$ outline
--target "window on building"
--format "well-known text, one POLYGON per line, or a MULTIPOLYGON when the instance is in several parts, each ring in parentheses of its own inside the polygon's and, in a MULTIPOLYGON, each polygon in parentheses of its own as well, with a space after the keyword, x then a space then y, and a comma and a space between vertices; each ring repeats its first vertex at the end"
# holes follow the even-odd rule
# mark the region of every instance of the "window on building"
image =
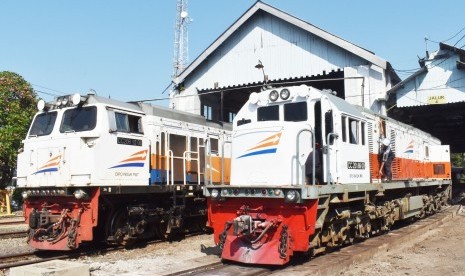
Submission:
POLYGON ((229 117, 229 121, 227 122, 233 122, 234 119, 236 115, 236 113, 230 112, 228 113, 229 117))
POLYGON ((202 115, 208 120, 212 120, 213 117, 212 116, 213 110, 211 106, 203 105, 203 113, 202 115))

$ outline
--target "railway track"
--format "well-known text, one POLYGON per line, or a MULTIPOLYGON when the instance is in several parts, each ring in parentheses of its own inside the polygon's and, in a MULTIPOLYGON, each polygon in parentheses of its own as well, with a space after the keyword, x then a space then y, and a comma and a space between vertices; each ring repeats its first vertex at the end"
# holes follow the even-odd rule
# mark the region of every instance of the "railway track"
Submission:
POLYGON ((291 263, 284 267, 254 266, 219 261, 205 265, 190 269, 172 273, 164 276, 222 275, 226 276, 268 275, 279 269, 280 272, 290 275, 319 275, 338 274, 346 268, 353 264, 369 260, 375 255, 386 251, 391 248, 398 246, 423 234, 433 227, 443 224, 446 221, 464 212, 464 206, 460 205, 456 205, 442 210, 436 214, 426 218, 391 231, 383 235, 377 236, 356 244, 344 247, 334 252, 311 259, 305 256, 295 256, 291 263))
POLYGON ((171 274, 165 275, 166 276, 186 276, 195 275, 199 276, 204 275, 248 275, 252 276, 267 275, 271 274, 276 269, 268 267, 264 267, 250 266, 230 264, 230 263, 215 262, 211 264, 187 270, 171 274))
POLYGON ((72 252, 48 251, 43 251, 37 250, 12 254, 4 255, 0 255, 0 270, 8 269, 14 267, 44 262, 54 260, 66 259, 73 258, 77 258, 98 252, 104 251, 105 253, 123 249, 123 246, 115 247, 107 246, 103 247, 90 248, 72 252))
POLYGON ((27 236, 27 231, 25 230, 22 230, 18 231, 14 231, 4 232, 0 232, 0 239, 15 238, 22 238, 27 236))
POLYGON ((6 221, 0 220, 0 226, 4 226, 17 225, 25 224, 25 221, 24 220, 20 220, 6 221))
MULTIPOLYGON (((65 252, 59 251, 45 251, 37 250, 5 255, 0 255, 0 271, 14 267, 44 262, 54 260, 77 258, 97 254, 105 254, 119 250, 131 248, 132 247, 122 246, 105 245, 90 245, 87 247, 82 247, 75 251, 69 251, 65 252)), ((153 241, 148 241, 136 243, 133 245, 135 250, 140 244, 147 245, 166 242, 169 242, 165 240, 151 240, 153 241)), ((185 236, 187 238, 199 235, 204 233, 192 233, 185 236)))
MULTIPOLYGON (((447 208, 432 216, 398 229, 392 231, 384 235, 378 236, 350 246, 345 247, 335 252, 317 257, 310 260, 304 256, 296 256, 290 264, 284 267, 273 267, 246 265, 226 262, 214 261, 208 264, 185 270, 168 274, 169 276, 182 275, 255 275, 268 275, 276 271, 285 273, 296 274, 307 274, 322 275, 338 273, 353 264, 371 259, 373 255, 399 245, 418 236, 451 218, 456 215, 464 212, 463 205, 457 205, 452 208, 447 208)), ((35 251, 9 255, 0 256, 0 271, 13 267, 43 262, 51 260, 62 259, 77 258, 101 252, 109 252, 121 250, 123 246, 115 247, 107 247, 95 247, 81 250, 78 252, 67 252, 67 253, 43 251, 35 251)), ((147 242, 149 244, 165 242, 159 240, 147 242)))

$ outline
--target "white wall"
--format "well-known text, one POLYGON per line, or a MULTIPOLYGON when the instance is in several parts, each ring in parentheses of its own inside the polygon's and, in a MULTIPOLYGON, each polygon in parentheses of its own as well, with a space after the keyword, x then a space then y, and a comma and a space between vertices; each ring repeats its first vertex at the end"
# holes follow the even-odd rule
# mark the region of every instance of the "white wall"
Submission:
MULTIPOLYGON (((243 25, 222 45, 187 77, 184 84, 186 89, 179 95, 195 95, 198 90, 213 88, 215 81, 221 87, 261 82, 263 78, 262 71, 254 67, 261 59, 266 74, 270 80, 323 74, 323 71, 329 72, 333 70, 343 69, 347 71, 346 76, 366 76, 364 95, 370 96, 365 99, 365 106, 369 108, 373 105, 375 98, 386 91, 386 82, 383 70, 375 66, 366 65, 367 70, 358 66, 368 63, 359 57, 306 31, 267 13, 261 12, 253 16, 243 25)), ((200 114, 200 99, 196 96, 185 98, 174 98, 171 105, 175 108, 194 113, 200 114)), ((361 104, 360 97, 354 96, 361 93, 362 80, 345 81, 351 97, 350 102, 361 104)))

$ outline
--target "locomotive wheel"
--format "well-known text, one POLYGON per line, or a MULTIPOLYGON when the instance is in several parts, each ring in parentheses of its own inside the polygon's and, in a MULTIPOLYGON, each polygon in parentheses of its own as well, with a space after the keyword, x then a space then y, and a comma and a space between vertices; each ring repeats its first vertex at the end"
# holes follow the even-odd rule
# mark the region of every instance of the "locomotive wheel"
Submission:
POLYGON ((162 221, 158 221, 154 226, 154 230, 155 234, 158 239, 165 239, 165 234, 167 230, 167 225, 166 220, 160 220, 162 221))
POLYGON ((127 213, 125 208, 120 208, 112 212, 107 223, 107 230, 106 232, 107 238, 112 237, 117 244, 128 245, 127 226, 128 218, 127 213))

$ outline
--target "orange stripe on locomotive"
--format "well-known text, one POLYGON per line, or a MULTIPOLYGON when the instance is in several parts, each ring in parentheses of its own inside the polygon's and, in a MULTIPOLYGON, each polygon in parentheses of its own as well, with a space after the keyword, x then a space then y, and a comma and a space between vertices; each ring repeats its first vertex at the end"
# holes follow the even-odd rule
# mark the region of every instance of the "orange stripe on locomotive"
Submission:
MULTIPOLYGON (((393 180, 423 179, 451 179, 451 166, 450 162, 423 162, 418 160, 403 158, 395 157, 391 165, 393 180)), ((379 163, 380 157, 378 154, 370 154, 370 169, 371 179, 381 179, 381 175, 379 174, 380 162, 379 163)))

